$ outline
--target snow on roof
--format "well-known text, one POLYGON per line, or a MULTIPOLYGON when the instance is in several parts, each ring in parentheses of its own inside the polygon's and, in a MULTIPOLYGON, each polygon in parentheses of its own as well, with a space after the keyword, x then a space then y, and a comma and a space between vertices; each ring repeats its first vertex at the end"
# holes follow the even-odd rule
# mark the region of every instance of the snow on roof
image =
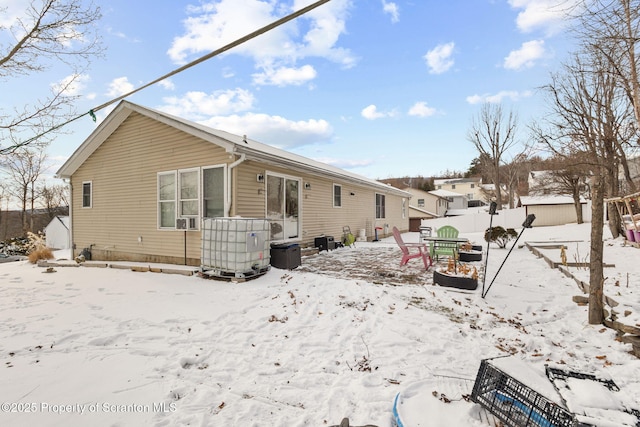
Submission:
POLYGON ((445 198, 466 197, 465 195, 447 190, 440 189, 438 190, 433 190, 428 193, 433 194, 437 196, 445 198))
POLYGON ((442 216, 438 214, 417 206, 409 204, 409 209, 417 211, 421 213, 427 214, 434 217, 440 217, 442 216))
POLYGON ((434 179, 434 185, 450 184, 463 183, 469 182, 470 183, 477 183, 481 182, 481 178, 477 177, 471 177, 467 178, 452 178, 434 179))
MULTIPOLYGON (((567 195, 545 195, 543 196, 521 196, 520 201, 523 206, 532 205, 554 205, 569 204, 573 204, 574 202, 572 197, 567 195)), ((586 203, 585 199, 581 197, 581 203, 586 203)))
POLYGON ((307 172, 333 176, 364 185, 376 187, 381 191, 397 194, 409 198, 409 193, 375 180, 311 159, 241 136, 213 128, 156 110, 126 101, 121 101, 118 105, 82 144, 56 173, 58 177, 69 178, 80 166, 112 133, 132 112, 136 112, 222 147, 232 154, 244 155, 249 159, 303 170, 307 172))

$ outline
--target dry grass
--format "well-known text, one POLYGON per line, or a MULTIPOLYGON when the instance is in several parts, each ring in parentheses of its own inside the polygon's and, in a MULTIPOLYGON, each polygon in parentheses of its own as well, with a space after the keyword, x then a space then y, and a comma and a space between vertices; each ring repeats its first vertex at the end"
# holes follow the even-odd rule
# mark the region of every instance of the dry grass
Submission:
POLYGON ((46 247, 44 235, 29 232, 28 237, 29 241, 27 245, 29 249, 28 259, 32 264, 36 264, 40 260, 46 260, 54 258, 54 256, 50 248, 46 247))
POLYGON ((44 247, 45 248, 41 248, 34 250, 28 254, 28 258, 29 260, 32 264, 36 264, 39 260, 46 260, 54 258, 53 252, 52 252, 50 248, 44 247))

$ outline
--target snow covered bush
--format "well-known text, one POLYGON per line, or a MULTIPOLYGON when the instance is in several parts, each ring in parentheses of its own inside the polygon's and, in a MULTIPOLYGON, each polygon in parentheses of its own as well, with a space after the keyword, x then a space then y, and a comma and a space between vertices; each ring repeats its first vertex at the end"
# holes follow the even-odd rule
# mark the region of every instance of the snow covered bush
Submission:
POLYGON ((485 231, 484 237, 485 241, 490 242, 496 243, 500 248, 505 248, 508 242, 513 239, 517 237, 516 231, 512 228, 505 229, 499 225, 495 227, 489 228, 485 231))

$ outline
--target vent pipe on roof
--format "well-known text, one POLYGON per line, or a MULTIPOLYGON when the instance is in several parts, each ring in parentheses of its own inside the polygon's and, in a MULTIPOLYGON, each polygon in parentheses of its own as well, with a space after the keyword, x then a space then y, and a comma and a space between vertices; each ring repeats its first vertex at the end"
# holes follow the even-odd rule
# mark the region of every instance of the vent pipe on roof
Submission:
POLYGON ((230 216, 231 205, 232 199, 232 177, 233 169, 237 166, 245 161, 246 157, 245 153, 241 153, 239 159, 232 163, 228 165, 227 172, 228 172, 227 181, 227 186, 225 208, 225 216, 228 217, 230 216))

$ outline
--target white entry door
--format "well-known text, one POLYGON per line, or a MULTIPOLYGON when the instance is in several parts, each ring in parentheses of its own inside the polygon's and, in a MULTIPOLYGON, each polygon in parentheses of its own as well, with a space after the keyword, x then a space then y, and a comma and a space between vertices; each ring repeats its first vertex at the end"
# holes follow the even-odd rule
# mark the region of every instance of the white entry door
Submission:
POLYGON ((299 220, 300 198, 301 187, 299 178, 296 178, 267 174, 267 217, 271 224, 271 240, 286 240, 298 238, 300 235, 300 224, 299 220))

